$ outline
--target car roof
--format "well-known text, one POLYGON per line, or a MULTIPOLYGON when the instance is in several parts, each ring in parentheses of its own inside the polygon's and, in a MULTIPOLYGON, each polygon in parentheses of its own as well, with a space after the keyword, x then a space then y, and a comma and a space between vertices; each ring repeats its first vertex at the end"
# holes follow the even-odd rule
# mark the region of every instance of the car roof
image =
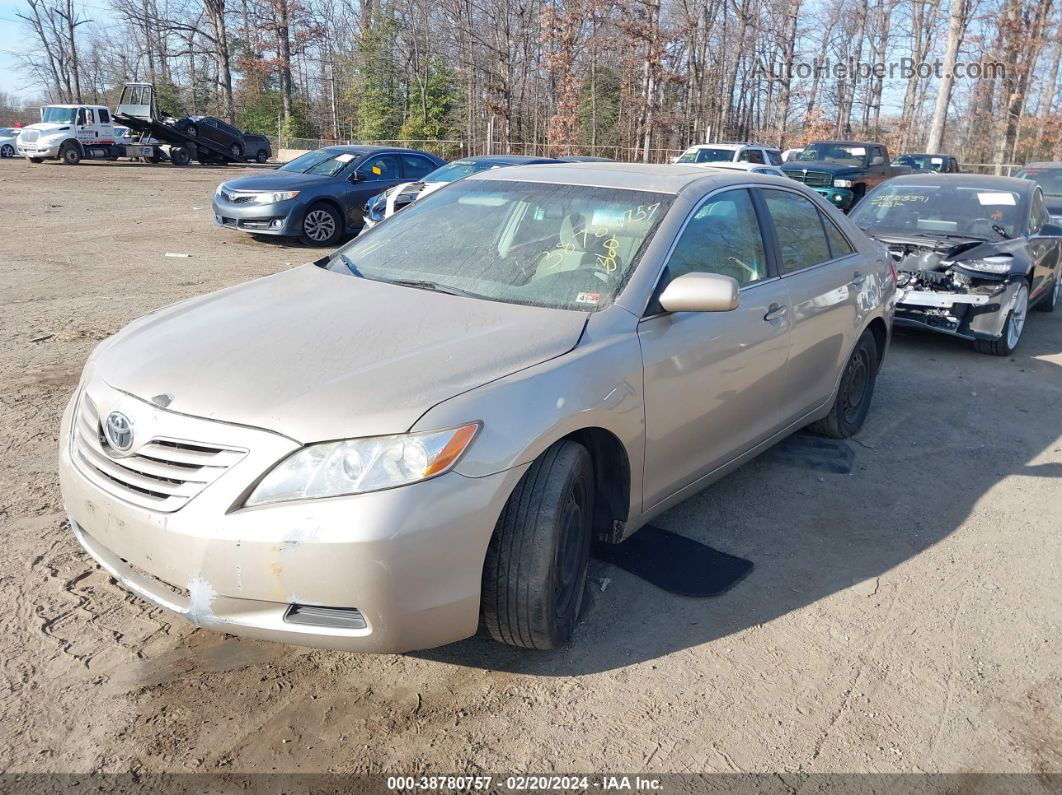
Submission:
POLYGON ((1034 183, 1030 180, 1019 178, 990 175, 982 175, 969 173, 944 175, 933 173, 924 173, 898 176, 888 180, 887 184, 909 185, 914 184, 945 185, 975 188, 982 188, 988 190, 1002 190, 1026 193, 1034 187, 1034 183))
POLYGON ((927 157, 954 158, 954 155, 943 153, 926 153, 906 152, 896 156, 899 157, 927 157))
POLYGON ((453 162, 494 163, 503 165, 539 164, 554 163, 559 162, 554 158, 518 155, 480 155, 457 158, 453 162))
POLYGON ((764 180, 774 185, 782 178, 721 169, 709 169, 702 166, 682 165, 662 165, 627 163, 562 163, 528 167, 518 166, 501 170, 481 172, 466 178, 470 180, 491 180, 561 184, 678 194, 698 182, 724 184, 728 181, 764 180))
POLYGON ((1036 168, 1055 169, 1062 169, 1062 161, 1040 161, 1036 162, 1030 163, 1022 167, 1022 169, 1036 168))
POLYGON ((323 147, 317 151, 326 150, 330 152, 351 154, 358 155, 367 155, 391 153, 411 153, 425 155, 441 162, 441 158, 424 151, 397 147, 387 147, 364 145, 334 145, 332 146, 323 147))

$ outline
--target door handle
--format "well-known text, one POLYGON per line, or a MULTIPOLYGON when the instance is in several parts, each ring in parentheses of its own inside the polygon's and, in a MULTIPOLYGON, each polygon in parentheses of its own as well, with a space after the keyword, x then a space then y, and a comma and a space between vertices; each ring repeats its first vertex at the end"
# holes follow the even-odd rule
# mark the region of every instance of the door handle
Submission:
POLYGON ((853 274, 853 278, 850 283, 853 286, 859 286, 863 284, 866 280, 866 275, 859 271, 857 271, 853 274))
POLYGON ((787 307, 773 302, 768 308, 767 312, 764 316, 764 321, 773 323, 784 318, 787 312, 787 307))

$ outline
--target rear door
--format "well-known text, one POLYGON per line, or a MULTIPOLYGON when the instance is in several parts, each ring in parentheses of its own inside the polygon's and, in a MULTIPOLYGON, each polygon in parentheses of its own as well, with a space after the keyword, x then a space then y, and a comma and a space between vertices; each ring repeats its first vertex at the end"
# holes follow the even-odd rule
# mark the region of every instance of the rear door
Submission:
POLYGON ((433 161, 421 155, 415 154, 401 154, 402 177, 405 181, 419 181, 430 172, 435 170, 437 167, 433 161))
POLYGON ((781 280, 787 287, 791 321, 788 375, 784 393, 783 424, 789 424, 817 408, 830 398, 859 330, 859 296, 867 275, 860 265, 856 249, 827 214, 800 192, 783 188, 761 188, 772 227, 781 280))
POLYGON ((784 283, 775 275, 768 247, 761 230, 762 212, 749 188, 729 188, 709 196, 691 213, 671 252, 659 280, 656 295, 675 277, 693 271, 719 273, 735 278, 741 287, 739 307, 730 313, 664 312, 654 297, 638 329, 643 358, 646 446, 643 482, 644 505, 647 509, 746 451, 775 432, 778 425, 779 396, 784 388, 789 326, 788 299, 784 283))

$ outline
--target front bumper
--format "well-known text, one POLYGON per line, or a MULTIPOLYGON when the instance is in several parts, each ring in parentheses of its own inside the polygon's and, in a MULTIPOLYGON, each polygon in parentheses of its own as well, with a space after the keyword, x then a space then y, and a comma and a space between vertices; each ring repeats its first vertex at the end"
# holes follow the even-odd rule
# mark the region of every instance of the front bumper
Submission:
POLYGON ((846 188, 830 187, 818 187, 813 189, 824 197, 830 204, 835 206, 842 210, 847 210, 852 206, 854 198, 854 194, 852 190, 846 188))
POLYGON ((117 409, 132 419, 135 432, 160 437, 216 443, 248 452, 179 509, 166 513, 137 506, 84 463, 70 438, 74 400, 65 412, 61 428, 60 486, 73 531, 84 548, 122 585, 148 601, 205 628, 261 639, 352 651, 401 652, 441 645, 473 635, 478 627, 481 576, 486 547, 508 495, 526 466, 476 479, 452 472, 414 485, 366 494, 238 509, 261 473, 299 446, 296 442, 270 432, 199 419, 165 411, 99 384, 88 389, 102 417, 117 409), (336 608, 363 618, 361 626, 303 615, 295 619, 296 606, 336 608))
POLYGON ((16 146, 17 152, 20 156, 29 158, 30 157, 53 158, 58 157, 60 147, 60 143, 49 143, 45 142, 29 143, 24 143, 20 141, 16 146))
POLYGON ((256 234, 283 236, 298 236, 302 235, 303 206, 294 199, 267 205, 250 203, 239 203, 226 201, 215 195, 212 204, 215 225, 256 234))
POLYGON ((1016 281, 1002 285, 994 293, 958 293, 900 288, 894 320, 895 325, 921 328, 972 340, 995 340, 1001 337, 1007 316, 1013 307, 1020 283, 1016 281))

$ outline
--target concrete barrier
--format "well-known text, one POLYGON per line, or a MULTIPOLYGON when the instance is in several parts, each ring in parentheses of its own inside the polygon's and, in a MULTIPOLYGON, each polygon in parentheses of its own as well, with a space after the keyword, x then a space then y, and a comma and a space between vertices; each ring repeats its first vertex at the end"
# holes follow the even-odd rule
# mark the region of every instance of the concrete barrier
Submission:
POLYGON ((276 157, 276 160, 281 163, 286 163, 312 150, 292 149, 280 149, 276 157))

